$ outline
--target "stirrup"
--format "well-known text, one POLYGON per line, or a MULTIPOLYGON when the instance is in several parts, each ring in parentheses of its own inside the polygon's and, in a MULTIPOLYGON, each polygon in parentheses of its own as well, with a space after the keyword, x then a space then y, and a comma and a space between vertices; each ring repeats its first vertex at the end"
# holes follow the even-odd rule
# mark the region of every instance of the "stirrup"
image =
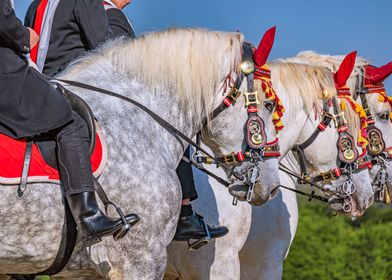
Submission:
POLYGON ((105 206, 105 211, 107 214, 108 208, 109 206, 113 206, 116 210, 118 214, 120 217, 122 223, 122 227, 114 233, 113 232, 113 237, 115 241, 116 241, 123 238, 129 231, 131 227, 130 226, 126 220, 125 216, 122 210, 114 203, 109 200, 105 206))
POLYGON ((191 243, 188 239, 188 250, 190 250, 190 251, 199 249, 204 246, 208 244, 212 238, 209 231, 208 227, 205 221, 203 219, 202 221, 203 225, 206 232, 206 236, 191 243))

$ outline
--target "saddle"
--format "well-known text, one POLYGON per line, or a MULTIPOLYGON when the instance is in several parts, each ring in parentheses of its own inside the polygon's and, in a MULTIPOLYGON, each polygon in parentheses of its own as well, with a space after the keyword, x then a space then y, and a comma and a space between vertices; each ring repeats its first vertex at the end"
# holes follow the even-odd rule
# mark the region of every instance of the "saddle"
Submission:
MULTIPOLYGON (((56 143, 53 137, 43 136, 38 137, 31 142, 24 140, 16 140, 0 133, 0 184, 7 185, 15 185, 20 184, 23 180, 27 183, 43 183, 47 182, 59 184, 60 180, 57 164, 56 143)), ((107 147, 102 132, 95 119, 92 110, 84 100, 65 88, 59 84, 56 84, 58 90, 68 101, 71 105, 72 109, 84 119, 88 128, 90 139, 90 152, 92 169, 95 177, 97 177, 102 173, 107 160, 107 147)))
MULTIPOLYGON (((0 133, 0 184, 7 185, 19 185, 18 194, 21 197, 28 183, 60 183, 60 178, 57 163, 56 143, 53 136, 40 136, 32 140, 16 140, 0 133)), ((103 171, 107 161, 107 147, 102 132, 95 119, 92 110, 84 100, 65 88, 60 84, 55 84, 58 90, 67 100, 75 112, 79 114, 86 123, 88 128, 90 140, 90 159, 94 176, 98 177, 103 171)), ((77 232, 76 225, 74 221, 68 205, 64 200, 64 211, 65 211, 61 242, 58 252, 51 266, 44 271, 34 275, 10 275, 12 279, 35 279, 35 275, 51 275, 59 273, 67 263, 71 256, 76 244, 77 232)), ((102 188, 96 180, 94 180, 95 187, 105 205, 110 204, 102 188)))

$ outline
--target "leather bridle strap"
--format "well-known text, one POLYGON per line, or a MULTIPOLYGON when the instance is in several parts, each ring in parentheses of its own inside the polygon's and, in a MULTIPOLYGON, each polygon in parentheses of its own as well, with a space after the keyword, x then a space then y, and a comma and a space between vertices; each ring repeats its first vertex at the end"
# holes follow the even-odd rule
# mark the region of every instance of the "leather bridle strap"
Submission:
POLYGON ((328 113, 329 109, 329 105, 327 100, 325 100, 323 104, 323 119, 319 124, 315 130, 310 137, 301 144, 294 146, 292 150, 297 154, 302 175, 306 175, 306 170, 305 157, 304 150, 310 146, 313 143, 320 133, 324 131, 329 125, 332 119, 332 116, 328 113))

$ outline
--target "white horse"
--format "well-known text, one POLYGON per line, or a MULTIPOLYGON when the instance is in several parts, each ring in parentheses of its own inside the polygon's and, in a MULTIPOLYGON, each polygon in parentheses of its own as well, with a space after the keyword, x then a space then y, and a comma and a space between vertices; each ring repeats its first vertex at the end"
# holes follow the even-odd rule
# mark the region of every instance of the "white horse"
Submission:
MULTIPOLYGON (((166 279, 280 279, 282 274, 282 264, 294 237, 297 224, 298 214, 295 194, 282 189, 275 199, 260 207, 252 207, 243 203, 236 206, 231 205, 230 198, 214 180, 209 180, 199 174, 196 178, 199 183, 199 192, 200 196, 197 206, 197 211, 201 212, 210 222, 222 222, 230 228, 229 234, 197 252, 188 252, 182 244, 174 242, 169 248, 169 262, 166 274, 166 279), (217 207, 211 208, 211 202, 215 202, 217 207)), ((336 94, 333 78, 329 71, 319 67, 280 62, 269 64, 272 72, 272 82, 286 109, 286 113, 283 117, 285 128, 280 135, 282 155, 286 154, 295 144, 304 142, 313 132, 321 119, 315 119, 314 105, 319 109, 323 101, 318 97, 329 98, 336 94), (322 92, 327 95, 319 96, 322 92)), ((312 173, 322 172, 330 169, 336 165, 337 150, 336 146, 337 134, 335 128, 329 128, 316 138, 306 151, 306 155, 311 166, 312 173)), ((354 176, 358 192, 356 199, 361 210, 365 209, 371 204, 373 195, 368 171, 364 170, 354 176)), ((289 154, 290 159, 282 159, 293 170, 299 173, 297 160, 289 154)), ((353 133, 358 127, 358 122, 350 108, 346 107, 350 115, 350 126, 353 133)), ((295 181, 282 172, 281 177, 282 184, 295 187, 295 181)))
MULTIPOLYGON (((108 160, 106 168, 99 179, 110 197, 127 212, 138 213, 141 220, 123 240, 116 242, 108 238, 93 246, 76 252, 61 275, 70 279, 84 278, 95 279, 102 277, 109 279, 162 279, 166 266, 166 249, 174 235, 181 205, 181 188, 175 170, 183 154, 184 141, 179 141, 144 112, 134 106, 112 97, 74 87, 69 88, 82 97, 92 108, 102 128, 108 147, 108 160)), ((213 32, 191 29, 175 29, 163 32, 151 33, 133 41, 116 41, 74 63, 60 78, 83 82, 119 93, 143 104, 166 120, 189 137, 193 137, 203 126, 203 122, 224 99, 222 89, 229 75, 234 79, 238 73, 243 37, 240 33, 213 32)), ((17 199, 16 186, 1 186, 0 231, 0 274, 32 274, 43 270, 51 264, 57 252, 60 240, 63 218, 60 188, 52 184, 31 184, 22 199, 17 199)), ((271 192, 279 183, 277 158, 259 163, 263 173, 254 194, 267 193, 269 198, 271 192)), ((208 127, 212 131, 220 131, 225 137, 224 150, 240 150, 242 142, 236 142, 243 134, 242 125, 219 127, 221 115, 208 127)), ((277 138, 272 118, 273 111, 261 105, 259 112, 264 121, 267 139, 272 140, 277 138)), ((243 125, 247 118, 246 109, 236 106, 227 110, 232 118, 243 125)), ((218 143, 212 134, 205 137, 212 142, 218 143)), ((215 146, 211 148, 215 153, 221 147, 215 146)), ((240 165, 238 171, 245 167, 240 165)))
MULTIPOLYGON (((392 146, 392 127, 389 115, 391 111, 391 106, 387 100, 376 93, 365 94, 366 100, 373 118, 375 121, 375 126, 381 130, 383 138, 385 142, 385 147, 387 148, 392 146)), ((301 63, 308 63, 323 66, 328 68, 332 71, 336 71, 344 57, 339 55, 334 56, 330 55, 319 54, 311 51, 305 51, 300 53, 295 57, 290 59, 290 61, 301 63)), ((363 84, 363 81, 366 67, 370 65, 369 61, 368 61, 362 57, 357 57, 355 67, 347 83, 351 91, 352 96, 356 101, 362 105, 362 101, 358 92, 363 84)), ((371 170, 370 172, 372 180, 375 181, 377 175, 380 170, 380 165, 376 164, 371 170)), ((391 74, 391 70, 382 72, 377 74, 382 77, 381 81, 387 78, 391 74)), ((386 168, 389 178, 392 178, 392 164, 388 161, 386 168)), ((392 190, 392 182, 390 179, 387 183, 388 187, 392 190)))

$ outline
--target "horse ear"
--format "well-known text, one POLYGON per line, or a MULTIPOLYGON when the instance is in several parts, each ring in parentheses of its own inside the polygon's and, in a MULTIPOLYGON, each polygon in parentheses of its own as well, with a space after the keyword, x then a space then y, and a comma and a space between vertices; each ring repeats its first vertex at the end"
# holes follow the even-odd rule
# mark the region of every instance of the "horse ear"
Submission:
POLYGON ((378 84, 382 82, 392 74, 392 62, 378 68, 370 65, 366 65, 365 68, 365 85, 374 85, 378 84))
POLYGON ((350 75, 353 70, 355 64, 357 51, 356 53, 356 51, 349 53, 343 60, 338 70, 334 75, 334 79, 337 86, 342 87, 345 85, 350 75))
POLYGON ((275 36, 276 26, 273 27, 266 31, 258 47, 255 51, 253 57, 255 64, 259 67, 263 66, 266 62, 271 51, 274 42, 275 36))

